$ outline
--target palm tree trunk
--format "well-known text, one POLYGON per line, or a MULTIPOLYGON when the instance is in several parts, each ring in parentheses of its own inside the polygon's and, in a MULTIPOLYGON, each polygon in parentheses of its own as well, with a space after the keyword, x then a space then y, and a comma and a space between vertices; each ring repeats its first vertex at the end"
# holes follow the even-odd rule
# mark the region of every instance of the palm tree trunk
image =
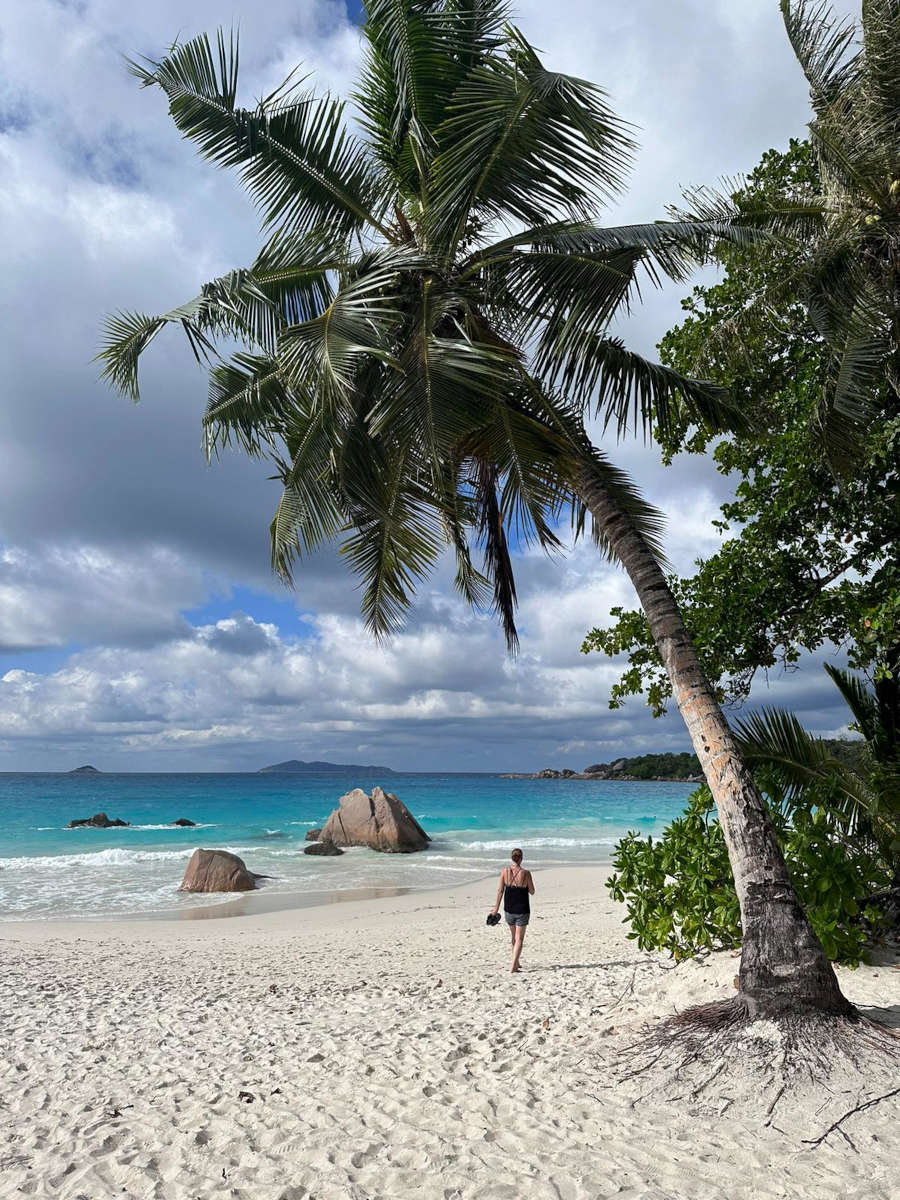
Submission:
POLYGON ((740 753, 695 650, 665 576, 650 551, 614 499, 587 471, 582 479, 581 498, 632 581, 673 688, 673 693, 713 796, 728 849, 741 912, 742 952, 738 992, 749 1016, 779 1016, 811 1011, 848 1015, 855 1011, 840 991, 834 971, 804 913, 792 885, 770 816, 740 753))

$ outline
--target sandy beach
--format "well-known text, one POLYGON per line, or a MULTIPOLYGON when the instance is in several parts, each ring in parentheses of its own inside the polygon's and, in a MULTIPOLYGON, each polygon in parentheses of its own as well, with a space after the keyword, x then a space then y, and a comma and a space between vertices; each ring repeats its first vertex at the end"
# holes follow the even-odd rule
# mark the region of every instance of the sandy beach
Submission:
MULTIPOLYGON (((900 1198, 896 1169, 899 1096, 848 1118, 839 1131, 811 1145, 843 1112, 900 1084, 882 1064, 870 1072, 839 1061, 828 1077, 795 1082, 779 1097, 779 1079, 746 1070, 751 1051, 778 1033, 763 1023, 739 1040, 718 1079, 677 1078, 657 1066, 637 1074, 634 1044, 644 1027, 694 1002, 732 995, 737 959, 727 953, 679 965, 635 949, 596 868, 541 871, 520 976, 508 975, 506 927, 485 927, 494 883, 318 907, 199 921, 8 924, 2 927, 0 1196, 96 1200, 123 1196, 154 1200, 236 1197, 248 1200, 521 1200, 741 1200, 796 1197, 900 1198)), ((887 950, 876 965, 838 973, 846 994, 872 1016, 900 1025, 900 959, 887 950)))

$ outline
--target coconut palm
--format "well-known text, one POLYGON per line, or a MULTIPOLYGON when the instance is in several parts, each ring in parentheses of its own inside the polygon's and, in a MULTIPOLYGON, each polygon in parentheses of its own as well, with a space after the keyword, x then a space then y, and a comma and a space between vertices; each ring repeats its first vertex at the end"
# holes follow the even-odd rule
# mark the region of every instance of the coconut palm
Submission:
POLYGON ((900 0, 863 0, 860 23, 835 14, 827 0, 779 0, 788 38, 808 83, 814 116, 807 129, 818 158, 821 189, 785 198, 777 204, 742 205, 737 211, 731 197, 703 188, 689 195, 683 219, 730 220, 786 237, 795 245, 797 278, 814 327, 830 353, 819 413, 828 446, 836 452, 836 465, 844 469, 855 460, 846 453, 860 446, 859 433, 873 422, 897 416, 900 393, 900 0))
POLYGON ((788 814, 799 796, 823 783, 831 786, 835 804, 843 809, 850 834, 874 847, 894 877, 893 889, 900 901, 900 675, 900 654, 895 651, 886 667, 870 687, 858 674, 826 664, 825 668, 851 712, 856 727, 864 739, 858 759, 838 757, 828 743, 807 733, 793 713, 772 708, 753 714, 738 723, 736 730, 741 751, 752 766, 765 766, 782 791, 788 814))
POLYGON ((601 202, 620 191, 633 148, 631 135, 593 84, 548 70, 497 0, 367 0, 367 59, 355 97, 358 134, 347 127, 341 102, 287 84, 250 110, 236 106, 238 55, 234 40, 199 38, 132 68, 142 83, 165 91, 176 126, 216 165, 235 167, 261 209, 269 237, 254 265, 206 284, 195 300, 158 318, 123 312, 108 322, 104 374, 121 391, 136 397, 138 356, 166 324, 181 325, 199 358, 213 356, 216 339, 235 338, 246 347, 226 362, 213 362, 206 426, 213 451, 228 443, 275 461, 284 492, 272 525, 273 565, 288 576, 297 557, 333 538, 364 581, 363 612, 376 635, 395 628, 420 581, 448 544, 456 551, 458 588, 472 603, 492 599, 513 645, 515 590, 507 534, 555 548, 557 521, 566 512, 625 567, 637 591, 718 807, 741 902, 744 939, 740 1003, 750 1015, 808 1008, 843 1013, 850 1009, 793 892, 769 817, 698 660, 665 579, 659 515, 586 435, 583 418, 591 407, 607 430, 649 429, 687 418, 716 430, 740 428, 741 417, 722 392, 647 362, 610 334, 610 322, 637 298, 641 282, 683 277, 709 240, 726 232, 721 222, 683 222, 604 229, 597 221, 601 202), (473 564, 474 544, 483 547, 483 566, 473 564))

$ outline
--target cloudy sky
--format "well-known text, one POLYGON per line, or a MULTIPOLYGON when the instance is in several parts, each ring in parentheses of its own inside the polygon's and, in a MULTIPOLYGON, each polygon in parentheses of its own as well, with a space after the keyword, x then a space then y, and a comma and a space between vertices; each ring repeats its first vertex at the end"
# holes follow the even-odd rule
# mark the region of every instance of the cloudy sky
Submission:
MULTIPOLYGON (((144 361, 141 406, 133 406, 104 388, 93 363, 102 314, 119 307, 161 312, 195 293, 199 282, 252 259, 258 240, 258 219, 233 178, 199 161, 170 124, 161 94, 137 88, 122 55, 159 55, 172 40, 233 23, 241 25, 244 96, 249 103, 302 61, 324 87, 348 93, 361 55, 355 10, 336 0, 160 0, 141 5, 109 0, 0 0, 0 179, 3 387, 0 440, 0 770, 65 769, 87 761, 107 770, 248 770, 283 757, 376 761, 401 769, 496 770, 584 764, 630 752, 688 747, 678 716, 655 722, 637 702, 614 713, 605 704, 617 664, 577 652, 585 629, 605 622, 610 606, 633 600, 627 580, 585 546, 554 562, 530 553, 520 561, 522 653, 511 662, 490 619, 466 612, 440 575, 423 587, 407 630, 386 648, 376 648, 360 627, 356 586, 336 554, 323 554, 299 571, 293 594, 272 580, 268 568, 267 525, 277 496, 264 465, 231 456, 208 467, 199 436, 206 380, 175 335, 157 342, 144 361)), ((653 219, 687 186, 751 168, 764 150, 802 132, 808 113, 805 87, 785 41, 776 0, 631 0, 519 0, 516 20, 552 65, 603 83, 620 113, 641 128, 642 149, 627 198, 610 219, 653 219)), ((651 450, 625 443, 615 453, 671 518, 670 556, 682 570, 716 546, 710 521, 728 485, 696 458, 664 471, 651 450)), ((758 701, 792 704, 813 729, 834 730, 844 719, 817 664, 757 692, 758 701)), ((649 297, 626 331, 633 346, 647 353, 679 314, 675 289, 649 297)))

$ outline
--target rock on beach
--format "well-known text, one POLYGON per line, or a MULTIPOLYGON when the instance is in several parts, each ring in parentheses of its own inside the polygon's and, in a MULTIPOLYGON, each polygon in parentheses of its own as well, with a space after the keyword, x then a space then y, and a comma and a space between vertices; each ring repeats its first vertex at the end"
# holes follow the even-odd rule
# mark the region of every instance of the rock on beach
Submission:
POLYGON ((370 797, 362 788, 355 788, 341 797, 338 808, 332 812, 321 832, 321 842, 331 841, 337 846, 365 846, 385 853, 408 853, 426 849, 430 842, 429 837, 397 796, 376 785, 370 797))
POLYGON ((304 854, 315 856, 340 856, 345 852, 330 841, 316 841, 310 843, 304 847, 304 854))
POLYGON ((202 893, 215 892, 242 892, 256 889, 258 880, 263 877, 250 872, 241 858, 227 851, 202 849, 197 848, 194 852, 188 864, 179 891, 202 893))

